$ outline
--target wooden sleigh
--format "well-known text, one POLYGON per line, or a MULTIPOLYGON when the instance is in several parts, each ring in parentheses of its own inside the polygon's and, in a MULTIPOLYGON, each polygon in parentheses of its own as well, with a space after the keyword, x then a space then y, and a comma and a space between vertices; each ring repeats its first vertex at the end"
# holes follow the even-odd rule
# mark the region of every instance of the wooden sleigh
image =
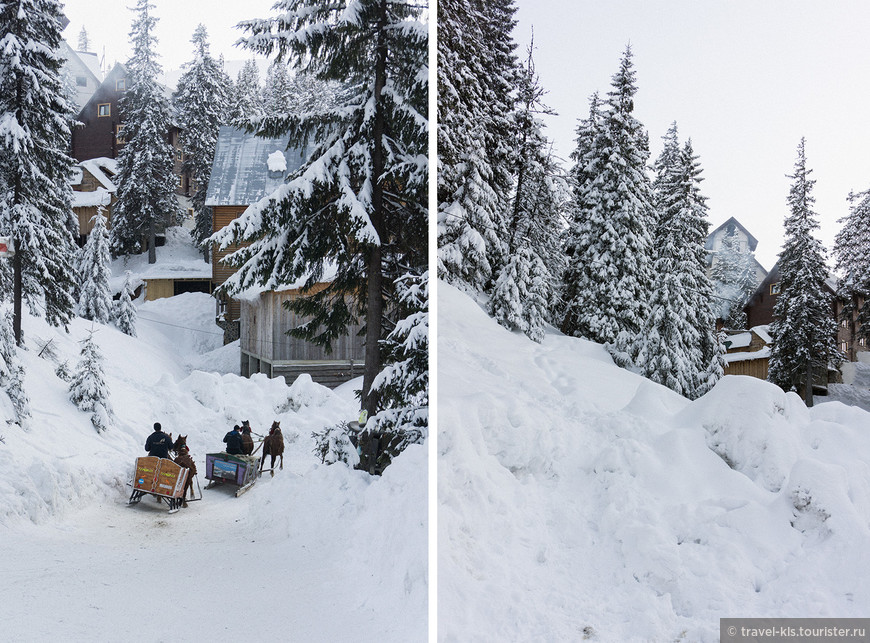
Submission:
MULTIPOLYGON (((190 470, 177 464, 170 459, 151 456, 137 458, 135 471, 132 483, 133 491, 128 501, 130 505, 137 503, 146 495, 152 495, 166 501, 169 507, 169 513, 175 513, 185 501, 184 492, 190 470)), ((189 500, 200 500, 202 496, 197 497, 189 500)))
POLYGON ((210 481, 205 489, 209 489, 219 484, 227 483, 239 487, 234 494, 237 498, 252 487, 257 480, 259 472, 260 457, 255 455, 248 456, 240 455, 231 455, 224 452, 206 454, 206 468, 205 477, 210 481))

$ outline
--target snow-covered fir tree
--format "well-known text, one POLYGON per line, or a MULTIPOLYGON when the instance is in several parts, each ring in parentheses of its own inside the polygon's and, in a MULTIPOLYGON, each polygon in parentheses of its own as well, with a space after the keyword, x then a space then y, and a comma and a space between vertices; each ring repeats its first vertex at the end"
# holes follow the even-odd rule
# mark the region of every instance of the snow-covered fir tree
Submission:
POLYGON ((107 221, 102 206, 92 218, 93 227, 80 254, 78 269, 79 283, 78 315, 86 319, 105 324, 109 322, 112 317, 113 302, 109 282, 111 271, 110 264, 109 237, 106 225, 107 221))
POLYGON ((90 43, 89 36, 87 32, 86 27, 83 25, 79 33, 78 38, 78 42, 77 51, 82 52, 90 52, 90 43))
POLYGON ((228 122, 230 97, 226 93, 230 80, 209 52, 208 34, 205 27, 200 24, 195 31, 191 41, 194 45, 194 57, 179 80, 174 99, 178 115, 177 120, 181 128, 180 139, 184 155, 182 171, 190 173, 197 190, 191 199, 195 218, 193 239, 208 261, 208 246, 204 243, 213 231, 211 207, 205 206, 205 198, 211 171, 220 126, 228 122))
POLYGON ((237 77, 232 93, 229 120, 236 125, 240 125, 246 122, 255 122, 262 118, 264 113, 261 95, 261 88, 259 70, 254 58, 245 62, 237 77))
POLYGON ((806 164, 805 141, 802 137, 798 149, 798 153, 788 199, 789 213, 785 220, 785 239, 778 263, 780 274, 780 293, 774 307, 774 320, 770 327, 772 342, 768 379, 787 391, 794 390, 804 395, 808 406, 812 406, 812 378, 818 374, 826 374, 829 365, 842 361, 836 345, 836 324, 833 318, 831 297, 824 287, 827 274, 824 246, 812 234, 819 226, 816 213, 812 210, 815 199, 811 193, 815 183, 806 164))
POLYGON ((844 303, 840 318, 847 323, 851 335, 850 339, 852 343, 862 337, 866 340, 870 339, 870 304, 866 303, 870 297, 870 190, 859 193, 850 193, 848 197, 850 208, 849 214, 839 221, 842 227, 836 236, 833 250, 836 262, 836 271, 839 276, 837 297, 844 303))
POLYGON ((109 399, 109 391, 105 381, 103 366, 103 357, 94 339, 92 331, 81 343, 80 361, 78 363, 69 386, 69 397, 79 410, 91 412, 91 421, 98 432, 103 432, 110 427, 112 411, 109 399))
POLYGON ((633 362, 643 375, 687 397, 697 397, 708 389, 722 373, 707 369, 717 363, 715 351, 719 346, 711 300, 712 288, 706 274, 704 243, 707 235, 706 200, 700 193, 701 168, 689 142, 680 150, 675 122, 664 137, 663 151, 655 163, 654 200, 658 213, 654 234, 655 257, 653 268, 656 278, 650 301, 650 312, 635 340, 633 351, 633 362))
POLYGON ((377 395, 370 394, 374 378, 382 369, 380 342, 388 332, 383 320, 391 317, 395 305, 394 280, 408 271, 420 271, 427 263, 427 95, 427 29, 422 6, 410 1, 359 0, 351 13, 345 7, 308 0, 283 0, 275 6, 281 17, 241 23, 250 33, 244 44, 253 51, 288 61, 298 74, 311 74, 322 80, 342 83, 342 90, 329 110, 265 118, 259 132, 270 136, 289 135, 290 145, 308 144, 308 160, 270 199, 253 206, 212 238, 223 247, 243 241, 250 243, 231 255, 230 261, 240 268, 224 287, 230 293, 257 283, 268 287, 304 278, 303 296, 289 304, 295 311, 311 321, 290 331, 295 336, 329 347, 336 338, 346 333, 354 319, 364 317, 366 328, 366 359, 362 390, 362 404, 372 417, 378 409, 377 395), (333 279, 323 279, 328 265, 336 267, 333 279), (314 284, 328 281, 325 288, 313 293, 314 284))
POLYGON ((0 298, 12 296, 14 313, 13 330, 17 342, 21 344, 22 302, 27 300, 31 314, 40 315, 44 309, 46 320, 52 325, 65 327, 73 316, 74 258, 77 249, 71 231, 71 190, 68 181, 73 161, 67 154, 70 138, 69 122, 72 109, 65 99, 61 77, 62 59, 56 54, 61 41, 61 4, 55 0, 14 0, 0 4, 0 236, 12 237, 16 252, 12 264, 12 289, 2 289, 0 298))
POLYGON ((461 287, 479 291, 487 289, 494 272, 499 270, 507 255, 507 217, 512 181, 514 145, 512 117, 518 71, 511 34, 515 23, 513 0, 495 0, 484 5, 470 0, 446 0, 438 3, 438 159, 438 276, 461 287))
POLYGON ((125 120, 125 135, 127 142, 118 156, 117 199, 112 211, 111 250, 115 256, 139 252, 147 245, 149 263, 156 263, 156 233, 182 216, 175 192, 178 181, 173 172, 173 150, 167 139, 171 123, 169 102, 157 80, 160 76, 161 68, 157 60, 154 30, 157 20, 151 13, 155 6, 147 0, 138 0, 134 10, 136 15, 130 35, 134 53, 126 65, 129 83, 120 104, 125 120))
POLYGON ((720 246, 713 260, 710 277, 712 283, 715 300, 718 306, 717 314, 723 321, 726 328, 734 330, 746 328, 747 318, 743 308, 758 286, 754 263, 754 255, 748 247, 744 249, 741 244, 736 227, 733 223, 727 227, 720 246))
POLYGON ((21 428, 28 428, 28 422, 31 415, 29 399, 24 389, 25 369, 18 357, 17 348, 13 331, 13 315, 11 309, 0 310, 0 388, 9 396, 16 414, 16 419, 21 428))
POLYGON ((291 101, 292 93, 290 73, 286 62, 273 61, 268 68, 263 93, 262 104, 266 116, 274 116, 286 114, 291 111, 291 101))
POLYGON ((137 312, 135 307, 132 302, 133 297, 132 274, 128 269, 125 273, 125 281, 119 299, 115 302, 114 315, 115 322, 118 328, 124 333, 133 337, 137 337, 136 326, 137 312))
POLYGON ((398 434, 402 437, 400 450, 409 444, 421 442, 428 435, 429 381, 428 375, 429 353, 429 272, 416 275, 409 273, 398 279, 396 285, 398 301, 402 311, 398 322, 382 344, 387 364, 374 380, 372 387, 379 397, 383 409, 368 422, 374 422, 380 431, 398 434))
POLYGON ((578 135, 578 145, 589 146, 575 150, 576 175, 583 180, 576 185, 569 230, 566 234, 566 252, 569 264, 566 270, 563 298, 567 313, 561 328, 568 334, 606 344, 617 363, 629 364, 631 346, 647 316, 651 292, 652 230, 655 219, 650 180, 645 170, 649 154, 648 139, 642 125, 633 114, 636 89, 631 49, 627 47, 614 77, 605 108, 599 115, 592 114, 590 123, 578 135))
POLYGON ((542 103, 543 90, 535 72, 531 44, 521 79, 515 119, 517 146, 515 173, 516 181, 508 224, 508 256, 497 275, 490 299, 490 312, 499 323, 508 328, 521 331, 535 341, 542 341, 544 323, 550 320, 550 311, 556 296, 554 285, 561 277, 563 262, 560 245, 561 212, 568 194, 567 183, 558 177, 559 169, 552 157, 539 115, 555 113, 542 103))

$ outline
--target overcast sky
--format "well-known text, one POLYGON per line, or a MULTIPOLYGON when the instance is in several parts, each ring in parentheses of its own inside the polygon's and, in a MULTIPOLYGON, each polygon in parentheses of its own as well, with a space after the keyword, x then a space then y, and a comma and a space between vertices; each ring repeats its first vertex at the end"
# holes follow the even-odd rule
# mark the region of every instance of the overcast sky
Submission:
POLYGON ((567 159, 573 147, 577 121, 588 114, 588 97, 596 90, 606 95, 626 44, 631 43, 637 77, 635 113, 649 132, 652 160, 662 151, 661 137, 676 119, 681 141, 690 137, 704 169, 703 193, 708 197, 709 218, 714 228, 733 215, 760 241, 755 256, 769 270, 781 248, 787 197, 799 139, 806 136, 807 161, 817 181, 814 192, 821 225, 819 236, 830 252, 840 219, 848 213, 847 193, 870 189, 870 31, 870 6, 863 1, 751 0, 662 0, 515 0, 519 8, 516 36, 523 57, 534 25, 537 70, 548 93, 544 100, 560 114, 548 121, 547 133, 561 156, 567 159))
MULTIPOLYGON (((232 45, 245 33, 233 27, 243 20, 270 17, 273 0, 151 0, 156 8, 152 14, 159 19, 156 26, 159 60, 165 73, 178 68, 193 58, 193 46, 190 40, 198 24, 204 24, 208 32, 212 55, 216 58, 223 52, 226 60, 245 60, 251 58, 251 52, 232 45)), ((104 51, 108 70, 117 62, 126 62, 132 52, 128 39, 135 13, 129 7, 135 6, 136 0, 110 0, 103 2, 88 0, 65 0, 64 11, 70 22, 62 35, 75 50, 82 25, 86 28, 90 42, 90 49, 102 56, 104 51)))

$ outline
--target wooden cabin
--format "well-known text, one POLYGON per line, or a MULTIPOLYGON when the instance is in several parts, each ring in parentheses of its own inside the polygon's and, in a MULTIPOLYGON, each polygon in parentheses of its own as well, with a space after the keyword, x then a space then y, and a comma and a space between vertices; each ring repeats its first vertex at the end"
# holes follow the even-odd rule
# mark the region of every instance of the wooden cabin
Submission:
POLYGON ((71 182, 73 191, 72 208, 77 217, 79 226, 79 235, 77 240, 80 246, 84 245, 85 241, 93 226, 92 218, 101 207, 110 227, 112 208, 116 200, 115 196, 116 188, 114 178, 118 170, 117 161, 113 159, 100 157, 80 162, 74 166, 71 182))
MULTIPOLYGON (((360 324, 354 324, 347 335, 336 342, 329 354, 322 348, 307 341, 291 338, 286 332, 306 321, 282 305, 287 301, 302 295, 299 284, 291 284, 270 290, 253 289, 236 298, 223 297, 218 304, 218 324, 225 329, 225 343, 240 338, 240 355, 241 373, 247 377, 255 373, 265 373, 271 377, 284 376, 289 384, 301 373, 309 373, 313 380, 328 386, 334 386, 362 374, 364 362, 364 338, 359 336, 360 324)), ((213 230, 217 231, 225 227, 247 209, 279 188, 304 161, 303 150, 288 148, 288 138, 262 138, 231 127, 221 127, 205 203, 213 209, 213 230), (283 162, 275 161, 276 152, 283 156, 283 162)), ((235 269, 221 261, 238 247, 232 246, 224 250, 212 249, 212 279, 216 289, 234 274, 235 269)), ((315 287, 325 287, 325 282, 315 287)))
POLYGON ((125 142, 123 131, 123 122, 119 102, 127 86, 127 71, 121 63, 116 64, 80 111, 76 118, 82 125, 72 128, 71 156, 79 162, 100 157, 116 159, 125 142))

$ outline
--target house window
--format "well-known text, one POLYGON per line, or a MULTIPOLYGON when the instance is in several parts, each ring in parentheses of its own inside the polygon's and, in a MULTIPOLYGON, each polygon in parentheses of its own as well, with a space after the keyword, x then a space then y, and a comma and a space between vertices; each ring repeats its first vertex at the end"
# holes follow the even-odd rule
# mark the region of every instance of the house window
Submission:
POLYGON ((180 148, 176 148, 175 152, 177 161, 183 161, 183 153, 181 149, 180 148))
POLYGON ((117 144, 124 144, 127 142, 124 136, 123 131, 126 125, 120 124, 115 126, 116 136, 116 140, 117 144))
POLYGON ((770 285, 770 294, 772 295, 776 295, 780 294, 780 283, 778 282, 770 285))
POLYGON ((126 80, 127 79, 123 78, 121 79, 117 79, 116 82, 116 91, 124 91, 127 89, 126 84, 126 80))
POLYGON ((195 215, 194 209, 192 208, 188 208, 188 217, 192 219, 195 215))
POLYGON ((848 352, 848 345, 846 341, 841 341, 840 344, 840 348, 841 352, 846 353, 848 352))
POLYGON ((858 341, 859 346, 864 347, 866 347, 866 339, 865 337, 861 337, 858 341))
POLYGON ((111 116, 111 103, 104 103, 102 104, 98 104, 97 109, 98 107, 98 117, 106 117, 111 116))
POLYGON ((84 76, 76 76, 76 86, 81 87, 87 87, 87 78, 84 76))
POLYGON ((179 183, 178 187, 182 189, 184 188, 184 177, 185 176, 181 175, 179 177, 179 183))

